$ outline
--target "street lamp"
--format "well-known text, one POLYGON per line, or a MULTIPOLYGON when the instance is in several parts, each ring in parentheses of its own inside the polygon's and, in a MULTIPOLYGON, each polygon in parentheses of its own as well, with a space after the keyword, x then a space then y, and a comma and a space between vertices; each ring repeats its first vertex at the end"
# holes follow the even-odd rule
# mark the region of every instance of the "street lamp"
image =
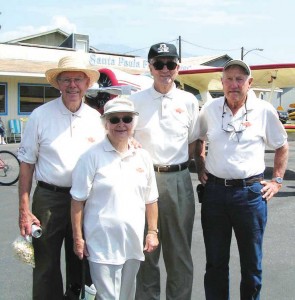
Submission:
POLYGON ((265 50, 260 48, 256 48, 246 51, 245 53, 244 50, 245 50, 244 47, 241 47, 241 60, 245 59, 244 58, 249 52, 254 51, 262 51, 265 50))

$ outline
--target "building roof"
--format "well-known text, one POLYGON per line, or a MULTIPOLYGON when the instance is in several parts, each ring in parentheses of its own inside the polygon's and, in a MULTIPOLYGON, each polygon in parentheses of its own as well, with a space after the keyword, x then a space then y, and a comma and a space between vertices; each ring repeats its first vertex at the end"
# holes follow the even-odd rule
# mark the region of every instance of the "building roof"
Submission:
POLYGON ((31 40, 42 37, 54 34, 59 34, 64 37, 65 40, 69 35, 69 34, 65 32, 58 28, 52 30, 40 33, 39 33, 32 35, 8 41, 5 43, 25 43, 30 41, 31 40))

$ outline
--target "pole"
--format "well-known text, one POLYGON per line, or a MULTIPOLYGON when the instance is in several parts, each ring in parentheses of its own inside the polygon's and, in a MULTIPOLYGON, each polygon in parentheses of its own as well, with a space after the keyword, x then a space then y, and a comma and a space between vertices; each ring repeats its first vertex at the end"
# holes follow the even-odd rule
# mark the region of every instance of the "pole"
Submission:
POLYGON ((181 62, 181 36, 179 36, 179 62, 181 62))
POLYGON ((241 47, 241 59, 243 62, 244 54, 244 47, 241 47))

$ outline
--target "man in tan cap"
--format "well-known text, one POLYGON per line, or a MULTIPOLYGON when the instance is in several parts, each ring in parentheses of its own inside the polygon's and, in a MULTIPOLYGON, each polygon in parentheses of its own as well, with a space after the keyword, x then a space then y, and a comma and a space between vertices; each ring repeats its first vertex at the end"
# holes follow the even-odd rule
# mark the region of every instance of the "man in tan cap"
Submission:
POLYGON ((263 239, 267 221, 268 201, 279 191, 282 186, 288 159, 288 136, 280 120, 274 107, 266 101, 258 99, 250 88, 253 80, 250 67, 244 62, 240 60, 231 60, 224 65, 221 81, 223 86, 224 96, 207 102, 201 109, 196 132, 198 136, 197 146, 198 178, 204 186, 204 191, 201 212, 201 218, 206 254, 206 269, 204 277, 205 296, 207 300, 228 300, 230 296, 230 255, 232 236, 234 231, 239 250, 241 275, 240 288, 240 299, 246 299, 259 300, 262 286, 262 275, 263 239), (271 180, 264 180, 265 162, 265 146, 275 150, 274 159, 273 175, 271 180), (206 156, 205 149, 206 141, 209 146, 206 156))
POLYGON ((20 231, 23 236, 31 234, 31 227, 33 223, 42 227, 44 233, 39 239, 33 238, 36 266, 33 270, 33 299, 52 300, 64 299, 63 282, 60 267, 60 254, 63 241, 65 248, 66 270, 66 289, 77 295, 78 300, 81 278, 81 262, 73 252, 73 246, 70 213, 71 196, 69 192, 71 187, 72 177, 72 171, 79 157, 95 142, 102 139, 104 132, 100 119, 100 114, 95 110, 84 104, 82 100, 87 89, 97 81, 99 77, 98 71, 87 68, 82 59, 76 55, 61 58, 57 68, 51 69, 46 72, 46 77, 49 83, 62 92, 60 97, 45 104, 33 111, 28 121, 21 143, 19 151, 19 158, 21 162, 19 186, 19 223, 20 231), (30 207, 30 195, 34 172, 37 186, 34 192, 31 212, 30 207))

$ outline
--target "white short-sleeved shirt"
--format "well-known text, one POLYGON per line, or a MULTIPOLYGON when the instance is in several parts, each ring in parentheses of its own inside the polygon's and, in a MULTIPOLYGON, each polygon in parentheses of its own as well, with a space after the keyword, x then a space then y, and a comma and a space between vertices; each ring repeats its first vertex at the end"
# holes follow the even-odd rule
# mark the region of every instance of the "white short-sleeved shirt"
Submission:
POLYGON ((143 243, 145 220, 145 205, 157 201, 158 193, 155 176, 151 159, 148 153, 143 149, 135 149, 130 147, 129 151, 122 156, 115 149, 106 137, 102 142, 95 145, 89 149, 86 153, 81 156, 73 172, 73 176, 71 192, 73 199, 80 201, 87 200, 85 205, 84 214, 84 222, 83 226, 87 247, 90 255, 88 259, 93 262, 111 264, 123 264, 126 260, 131 259, 144 260, 143 249, 143 243))
POLYGON ((105 133, 100 118, 100 114, 95 110, 83 103, 78 111, 74 113, 70 112, 64 105, 60 97, 41 106, 33 111, 26 125, 20 146, 18 157, 21 161, 35 165, 35 174, 36 180, 45 182, 59 186, 66 187, 71 187, 71 173, 80 155, 88 149, 94 143, 99 141, 104 137, 105 133))
POLYGON ((199 112, 198 100, 190 93, 177 89, 174 84, 173 90, 164 95, 158 92, 152 87, 144 91, 133 94, 130 99, 134 102, 136 112, 139 112, 139 117, 134 136, 150 154, 154 164, 179 164, 188 160, 188 145, 196 140, 196 124, 199 112))
POLYGON ((276 110, 271 104, 264 100, 257 98, 253 92, 249 92, 247 97, 246 106, 243 106, 234 117, 225 102, 224 96, 207 102, 202 108, 199 116, 197 130, 199 138, 208 141, 208 152, 205 165, 208 172, 218 177, 228 179, 241 179, 256 175, 263 173, 265 169, 264 154, 266 145, 271 148, 276 149, 284 145, 287 141, 287 134, 283 126, 279 120, 276 110), (232 126, 227 124, 231 124, 236 128, 232 131, 232 126))

